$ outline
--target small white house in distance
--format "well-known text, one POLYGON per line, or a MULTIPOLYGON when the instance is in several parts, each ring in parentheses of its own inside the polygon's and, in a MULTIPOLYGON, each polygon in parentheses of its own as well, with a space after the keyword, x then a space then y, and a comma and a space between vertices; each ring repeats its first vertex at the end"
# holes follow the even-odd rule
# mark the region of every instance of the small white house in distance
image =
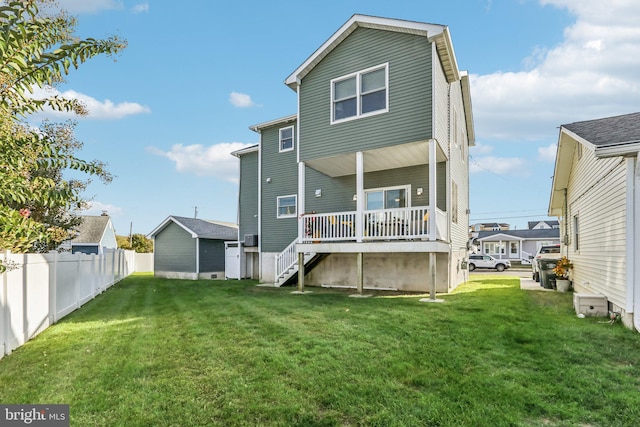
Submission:
POLYGON ((71 253, 99 254, 103 254, 105 248, 113 249, 117 248, 117 243, 115 231, 110 218, 106 213, 99 216, 81 216, 82 221, 77 229, 77 235, 62 247, 66 249, 70 247, 71 253))
POLYGON ((562 249, 562 254, 567 256, 573 264, 572 280, 575 292, 604 295, 607 299, 609 311, 620 313, 623 323, 640 331, 640 166, 638 161, 640 150, 640 112, 624 115, 561 125, 548 215, 560 218, 562 249))

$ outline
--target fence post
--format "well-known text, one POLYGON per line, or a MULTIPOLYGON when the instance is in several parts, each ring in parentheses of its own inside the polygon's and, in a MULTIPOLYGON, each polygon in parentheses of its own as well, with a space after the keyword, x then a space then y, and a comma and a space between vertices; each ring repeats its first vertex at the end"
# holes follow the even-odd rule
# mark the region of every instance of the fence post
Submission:
MULTIPOLYGON (((6 354, 8 354, 8 344, 7 342, 10 318, 8 309, 7 292, 7 274, 2 272, 0 283, 0 318, 1 322, 0 327, 0 359, 6 354)), ((8 251, 4 251, 3 254, 3 263, 6 264, 8 251)))
POLYGON ((58 258, 58 251, 52 251, 49 253, 54 256, 50 265, 49 284, 49 316, 50 324, 53 324, 57 322, 57 280, 58 258))

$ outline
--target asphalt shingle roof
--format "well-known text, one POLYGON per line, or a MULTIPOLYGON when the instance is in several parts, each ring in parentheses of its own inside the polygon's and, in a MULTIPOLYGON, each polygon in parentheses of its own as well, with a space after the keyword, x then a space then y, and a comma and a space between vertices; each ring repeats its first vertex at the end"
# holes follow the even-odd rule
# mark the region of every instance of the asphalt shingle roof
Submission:
POLYGON ((566 129, 578 135, 584 139, 597 146, 602 146, 623 145, 640 141, 640 112, 629 114, 587 121, 578 122, 562 125, 566 129))
POLYGON ((82 221, 78 227, 78 235, 70 241, 72 242, 83 243, 98 243, 101 241, 110 218, 109 216, 82 216, 82 221))
POLYGON ((198 238, 229 240, 237 240, 238 236, 238 229, 235 227, 224 225, 211 221, 193 218, 172 216, 172 218, 196 234, 198 238))

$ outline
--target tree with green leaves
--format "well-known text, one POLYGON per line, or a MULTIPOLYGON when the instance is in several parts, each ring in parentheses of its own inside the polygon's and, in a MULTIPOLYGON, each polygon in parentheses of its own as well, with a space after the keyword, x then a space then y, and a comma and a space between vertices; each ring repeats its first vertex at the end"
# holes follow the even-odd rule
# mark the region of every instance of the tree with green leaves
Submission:
POLYGON ((51 217, 63 218, 65 213, 76 207, 80 200, 79 193, 84 187, 76 182, 63 179, 62 172, 69 169, 104 178, 109 176, 100 162, 88 162, 75 157, 73 145, 67 145, 59 132, 64 128, 45 125, 42 130, 34 130, 21 121, 31 114, 49 108, 58 111, 72 111, 80 115, 88 113, 80 101, 55 96, 36 100, 32 95, 35 88, 45 88, 61 82, 71 69, 98 55, 114 55, 126 47, 126 42, 116 37, 101 40, 92 38, 78 40, 73 36, 77 21, 62 11, 52 9, 50 0, 22 0, 0 5, 0 190, 0 249, 24 252, 32 250, 38 242, 46 247, 62 237, 61 228, 51 217), (41 11, 41 6, 50 8, 41 11))
POLYGON ((143 234, 139 234, 137 233, 130 236, 116 236, 117 239, 118 247, 122 249, 133 250, 138 253, 149 253, 153 252, 153 240, 148 238, 143 234))

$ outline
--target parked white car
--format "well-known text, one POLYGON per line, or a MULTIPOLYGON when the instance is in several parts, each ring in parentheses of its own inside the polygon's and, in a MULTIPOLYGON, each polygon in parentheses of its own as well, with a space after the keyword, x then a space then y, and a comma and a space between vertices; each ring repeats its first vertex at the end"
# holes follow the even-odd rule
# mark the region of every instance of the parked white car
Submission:
POLYGON ((556 259, 556 260, 561 258, 560 248, 560 244, 556 244, 552 245, 542 245, 536 254, 531 261, 532 261, 532 277, 536 282, 540 282, 540 276, 539 267, 538 263, 540 259, 556 259))
POLYGON ((478 268, 495 269, 500 272, 504 271, 506 269, 511 268, 511 264, 509 260, 503 259, 497 259, 489 255, 469 255, 469 271, 473 271, 478 268))

